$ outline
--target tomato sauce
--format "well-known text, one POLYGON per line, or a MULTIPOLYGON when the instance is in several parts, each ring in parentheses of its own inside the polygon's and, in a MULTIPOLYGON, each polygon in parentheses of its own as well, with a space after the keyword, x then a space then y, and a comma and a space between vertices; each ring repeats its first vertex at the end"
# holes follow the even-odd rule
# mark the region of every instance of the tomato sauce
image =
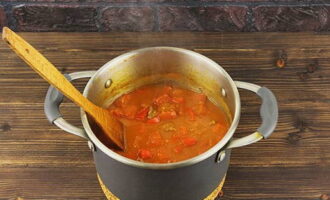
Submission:
POLYGON ((204 94, 198 93, 171 85, 149 85, 137 89, 116 99, 112 105, 108 108, 118 120, 119 120, 125 125, 125 135, 126 147, 125 151, 115 151, 119 154, 128 158, 144 162, 153 163, 168 163, 180 161, 194 157, 206 151, 220 141, 228 129, 230 124, 225 112, 210 102, 204 94))

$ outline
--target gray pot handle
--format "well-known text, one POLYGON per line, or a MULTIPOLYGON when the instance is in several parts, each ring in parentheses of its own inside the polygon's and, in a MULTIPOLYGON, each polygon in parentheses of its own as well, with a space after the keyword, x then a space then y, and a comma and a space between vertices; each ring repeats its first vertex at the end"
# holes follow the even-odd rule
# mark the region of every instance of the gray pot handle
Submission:
MULTIPOLYGON (((44 109, 46 116, 49 121, 57 126, 61 129, 65 131, 87 139, 88 139, 86 132, 82 129, 72 125, 65 120, 63 118, 59 108, 64 96, 55 88, 52 86, 50 86, 47 92, 46 99, 45 97, 44 109)), ((65 74, 66 78, 70 81, 77 79, 84 78, 88 78, 92 77, 95 73, 97 71, 84 71, 80 72, 76 72, 69 74, 65 74)))
POLYGON ((262 100, 262 104, 260 109, 260 113, 262 121, 261 126, 257 130, 257 131, 249 135, 242 138, 233 138, 226 147, 226 149, 234 148, 243 146, 251 144, 256 142, 264 138, 265 139, 269 137, 273 132, 276 126, 278 119, 278 108, 277 101, 274 95, 268 88, 259 86, 251 83, 243 82, 239 81, 235 81, 236 86, 239 88, 246 89, 250 91, 255 92, 262 100))

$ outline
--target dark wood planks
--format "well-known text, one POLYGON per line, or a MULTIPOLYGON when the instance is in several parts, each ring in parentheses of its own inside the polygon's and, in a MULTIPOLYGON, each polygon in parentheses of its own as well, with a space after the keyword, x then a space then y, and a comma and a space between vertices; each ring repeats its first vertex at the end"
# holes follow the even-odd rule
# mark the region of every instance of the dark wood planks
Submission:
POLYGON ((225 195, 223 199, 277 199, 319 199, 320 195, 329 192, 329 186, 325 183, 329 181, 330 168, 327 166, 285 167, 236 167, 232 165, 228 173, 228 177, 236 177, 234 178, 228 178, 224 187, 225 195), (240 192, 236 192, 238 187, 240 192), (317 167, 318 170, 314 170, 317 167))
MULTIPOLYGON (((328 33, 319 34, 315 33, 21 33, 25 38, 34 45, 64 73, 86 70, 95 70, 111 59, 129 50, 149 46, 176 46, 191 49, 211 58, 224 67, 235 80, 251 82, 265 86, 274 91, 279 102, 280 112, 278 127, 270 139, 251 145, 233 150, 230 167, 224 189, 224 196, 220 199, 295 199, 310 200, 319 199, 322 194, 330 194, 330 46, 330 37, 328 33), (286 66, 280 69, 275 66, 276 59, 286 58, 286 66)), ((43 113, 43 102, 48 85, 12 53, 5 44, 1 42, 0 50, 0 199, 104 199, 96 178, 92 157, 84 140, 64 132, 49 124, 43 113)), ((251 93, 241 90, 242 114, 240 124, 236 133, 237 137, 251 133, 260 123, 258 113, 260 102, 258 98, 251 93)), ((63 115, 74 124, 79 125, 79 109, 67 100, 62 106, 63 115)), ((74 82, 76 86, 82 90, 87 80, 74 82)))
POLYGON ((1 179, 0 186, 3 199, 56 199, 104 199, 101 189, 98 184, 95 168, 93 167, 59 167, 37 168, 27 167, 23 168, 3 168, 0 172, 1 179))

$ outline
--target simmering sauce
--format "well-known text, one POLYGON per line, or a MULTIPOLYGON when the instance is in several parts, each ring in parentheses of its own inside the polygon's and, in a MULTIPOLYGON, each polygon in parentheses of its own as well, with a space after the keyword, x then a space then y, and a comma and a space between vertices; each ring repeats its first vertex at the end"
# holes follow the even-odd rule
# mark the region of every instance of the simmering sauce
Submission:
POLYGON ((108 108, 118 120, 119 120, 125 125, 125 135, 126 147, 125 151, 115 151, 119 154, 128 158, 144 162, 155 163, 168 163, 180 161, 194 157, 206 151, 220 141, 229 128, 229 124, 225 112, 210 102, 204 94, 195 92, 185 89, 170 85, 149 85, 137 89, 116 99, 112 105, 108 108))

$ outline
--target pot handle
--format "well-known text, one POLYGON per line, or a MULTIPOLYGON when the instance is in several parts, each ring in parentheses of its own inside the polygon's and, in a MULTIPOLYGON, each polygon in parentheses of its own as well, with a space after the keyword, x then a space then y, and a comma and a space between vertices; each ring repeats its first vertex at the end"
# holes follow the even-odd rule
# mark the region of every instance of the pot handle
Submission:
MULTIPOLYGON (((82 129, 72 125, 69 123, 64 119, 63 118, 59 108, 64 96, 55 88, 51 85, 48 90, 46 96, 44 104, 44 109, 47 119, 53 124, 54 124, 61 129, 65 131, 84 138, 88 139, 86 132, 82 129)), ((82 71, 80 72, 76 72, 68 74, 65 74, 65 77, 70 81, 72 81, 76 79, 84 78, 88 78, 92 77, 95 73, 97 71, 82 71)))
POLYGON ((243 146, 251 144, 259 141, 259 140, 268 138, 273 132, 276 126, 278 119, 278 107, 276 98, 272 92, 268 88, 259 86, 251 83, 243 82, 239 81, 235 81, 236 86, 239 88, 245 89, 256 93, 262 100, 262 104, 260 109, 260 113, 262 121, 261 126, 257 130, 257 131, 249 135, 242 138, 233 138, 229 143, 225 149, 229 149, 243 146))

